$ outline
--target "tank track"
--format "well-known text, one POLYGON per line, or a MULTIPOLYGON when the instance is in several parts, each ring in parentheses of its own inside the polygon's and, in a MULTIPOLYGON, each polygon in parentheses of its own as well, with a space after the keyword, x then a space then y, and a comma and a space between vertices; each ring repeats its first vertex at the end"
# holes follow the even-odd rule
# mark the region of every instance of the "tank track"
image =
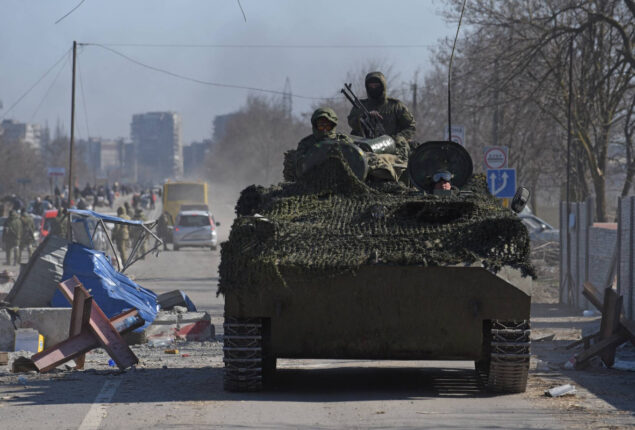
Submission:
POLYGON ((530 320, 516 321, 505 321, 493 320, 489 331, 486 335, 485 343, 487 359, 477 363, 477 368, 488 390, 497 392, 514 393, 524 392, 526 388, 530 361, 530 320))
POLYGON ((261 391, 262 387, 263 363, 263 324, 261 318, 243 318, 225 317, 224 328, 224 390, 238 392, 261 391))

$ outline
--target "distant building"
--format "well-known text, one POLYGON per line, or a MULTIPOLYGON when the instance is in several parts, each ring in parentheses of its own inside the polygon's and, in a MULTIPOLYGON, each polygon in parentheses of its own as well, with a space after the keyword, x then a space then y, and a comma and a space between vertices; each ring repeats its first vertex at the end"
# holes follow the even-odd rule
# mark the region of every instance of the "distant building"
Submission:
POLYGON ((203 167, 206 156, 212 144, 212 139, 206 139, 200 142, 193 142, 189 145, 183 147, 184 176, 192 178, 199 176, 203 167))
POLYGON ((27 144, 36 149, 41 149, 41 127, 37 124, 21 123, 14 120, 4 119, 0 125, 1 132, 0 133, 4 142, 10 144, 27 144))
POLYGON ((79 140, 77 144, 81 151, 84 161, 93 173, 93 180, 100 179, 107 179, 112 182, 116 181, 123 182, 128 182, 135 181, 134 156, 134 144, 125 142, 123 138, 115 139, 91 138, 87 140, 79 140))
POLYGON ((181 118, 179 114, 171 112, 149 112, 149 113, 133 115, 131 126, 131 138, 136 148, 137 172, 137 178, 139 183, 160 183, 169 178, 177 178, 183 176, 183 162, 181 136, 181 118))
POLYGON ((225 137, 228 123, 231 118, 238 114, 236 113, 228 113, 230 114, 218 115, 214 117, 213 124, 213 132, 212 141, 217 142, 225 137))

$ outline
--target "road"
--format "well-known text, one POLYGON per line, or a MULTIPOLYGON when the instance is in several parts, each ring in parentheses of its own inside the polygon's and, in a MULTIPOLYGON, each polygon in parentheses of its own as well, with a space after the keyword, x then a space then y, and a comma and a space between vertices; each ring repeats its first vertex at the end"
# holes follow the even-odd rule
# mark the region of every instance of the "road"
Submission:
MULTIPOLYGON (((0 413, 3 428, 37 429, 78 428, 130 429, 141 428, 410 428, 579 428, 585 425, 586 414, 549 408, 526 394, 495 396, 486 393, 476 381, 471 362, 377 362, 371 361, 279 360, 279 370, 271 390, 260 393, 225 393, 222 387, 222 347, 220 341, 178 346, 191 357, 165 355, 162 350, 150 351, 147 346, 134 349, 142 361, 139 368, 121 374, 106 367, 107 355, 98 352, 89 354, 85 371, 62 371, 44 375, 26 374, 20 383, 16 374, 0 374, 0 413)), ((219 330, 222 326, 223 297, 215 297, 219 251, 188 249, 177 252, 168 251, 139 262, 130 269, 130 274, 141 285, 159 293, 175 289, 185 290, 199 308, 210 312, 219 330)))

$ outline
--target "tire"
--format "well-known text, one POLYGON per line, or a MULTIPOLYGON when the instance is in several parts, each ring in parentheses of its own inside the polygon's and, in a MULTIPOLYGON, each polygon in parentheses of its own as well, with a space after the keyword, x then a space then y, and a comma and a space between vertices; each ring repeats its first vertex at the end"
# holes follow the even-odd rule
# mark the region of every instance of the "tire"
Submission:
POLYGON ((210 245, 210 250, 213 251, 214 251, 218 248, 217 247, 216 245, 212 245, 211 247, 210 245))
POLYGON ((516 393, 525 392, 527 383, 530 357, 530 324, 528 320, 518 321, 503 321, 495 320, 484 325, 484 334, 483 353, 481 359, 475 362, 477 372, 489 391, 504 393, 516 393))

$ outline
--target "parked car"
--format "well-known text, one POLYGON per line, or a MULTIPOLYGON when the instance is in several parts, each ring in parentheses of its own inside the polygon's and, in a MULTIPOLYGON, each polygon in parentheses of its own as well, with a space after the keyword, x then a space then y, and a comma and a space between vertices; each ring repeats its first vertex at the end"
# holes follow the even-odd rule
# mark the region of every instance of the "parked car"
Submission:
POLYGON ((213 218, 207 211, 181 211, 177 216, 173 231, 173 247, 175 251, 185 246, 202 247, 208 247, 214 250, 217 248, 217 237, 216 226, 220 225, 213 218))
POLYGON ((555 228, 542 219, 532 214, 521 213, 518 216, 527 228, 529 233, 530 239, 537 242, 559 242, 560 238, 559 233, 559 229, 555 228))

